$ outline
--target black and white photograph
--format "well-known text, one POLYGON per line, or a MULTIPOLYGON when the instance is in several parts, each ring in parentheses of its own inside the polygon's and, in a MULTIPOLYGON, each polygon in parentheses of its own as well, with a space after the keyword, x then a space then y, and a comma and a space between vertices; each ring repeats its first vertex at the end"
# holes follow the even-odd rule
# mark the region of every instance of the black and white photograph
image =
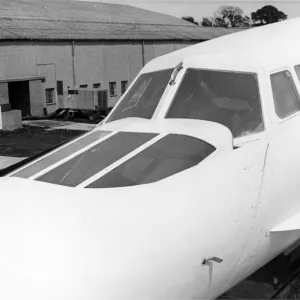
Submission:
POLYGON ((300 1, 195 0, 0 0, 0 300, 239 300, 300 299, 300 1))

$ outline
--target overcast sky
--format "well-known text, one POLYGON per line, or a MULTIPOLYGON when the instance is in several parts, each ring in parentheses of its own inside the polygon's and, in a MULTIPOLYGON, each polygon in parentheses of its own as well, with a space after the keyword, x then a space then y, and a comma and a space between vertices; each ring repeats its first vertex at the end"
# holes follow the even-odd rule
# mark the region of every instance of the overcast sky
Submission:
POLYGON ((281 1, 264 1, 254 0, 250 1, 244 0, 234 1, 218 0, 220 1, 212 0, 118 0, 80 0, 83 1, 88 1, 112 3, 127 4, 150 10, 180 17, 185 16, 193 16, 196 20, 200 20, 204 16, 212 16, 219 6, 224 5, 231 5, 238 6, 243 9, 244 13, 250 16, 251 12, 255 11, 265 5, 270 4, 276 6, 280 10, 287 14, 289 18, 300 16, 300 0, 289 1, 285 0, 281 1))

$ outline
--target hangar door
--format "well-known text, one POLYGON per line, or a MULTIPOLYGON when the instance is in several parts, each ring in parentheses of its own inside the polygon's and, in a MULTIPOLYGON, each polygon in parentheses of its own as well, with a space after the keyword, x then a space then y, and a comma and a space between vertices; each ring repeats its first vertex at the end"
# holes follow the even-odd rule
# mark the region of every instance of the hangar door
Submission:
POLYGON ((29 81, 16 81, 14 82, 10 82, 8 83, 8 87, 9 101, 13 110, 21 110, 22 114, 22 116, 30 116, 31 114, 31 105, 30 100, 29 85, 29 81))

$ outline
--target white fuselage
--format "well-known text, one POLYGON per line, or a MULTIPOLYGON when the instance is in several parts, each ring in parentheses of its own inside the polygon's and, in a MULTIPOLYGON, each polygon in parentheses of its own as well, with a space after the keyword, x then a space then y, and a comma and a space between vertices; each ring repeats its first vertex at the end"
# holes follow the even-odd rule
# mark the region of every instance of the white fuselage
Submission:
MULTIPOLYGON (((253 29, 179 51, 152 61, 145 66, 104 122, 94 130, 108 130, 96 139, 75 150, 44 166, 43 157, 12 172, 0 180, 0 299, 11 300, 157 300, 214 299, 242 280, 299 240, 300 236, 300 200, 300 159, 300 109, 299 98, 300 84, 294 66, 298 65, 300 20, 293 20, 259 29, 253 29), (259 100, 259 108, 250 107, 261 119, 260 125, 244 131, 233 140, 229 129, 210 119, 182 120, 180 113, 172 120, 168 119, 168 113, 190 69, 215 71, 223 74, 229 72, 227 85, 217 87, 216 91, 225 90, 228 95, 217 97, 211 96, 211 102, 223 109, 223 117, 228 115, 243 121, 241 110, 246 110, 239 98, 243 91, 241 87, 235 87, 236 94, 229 98, 234 82, 229 80, 238 74, 252 74, 258 93, 245 96, 248 105, 254 99, 259 100), (88 188, 87 182, 107 174, 169 134, 185 135, 212 145, 217 150, 199 163, 155 182, 96 189, 88 188), (72 188, 39 180, 43 175, 89 149, 91 156, 101 150, 92 148, 120 132, 156 133, 157 141, 150 140, 113 161, 98 173, 75 184, 72 188), (279 72, 279 95, 290 87, 286 108, 275 96, 270 77, 279 72), (155 74, 161 70, 174 68, 171 85, 167 80, 166 86, 159 86, 161 80, 166 80, 165 73, 155 74), (22 170, 39 161, 39 170, 33 168, 27 173, 22 170), (288 110, 283 116, 275 110, 288 110), (254 43, 261 46, 252 52, 254 43), (244 49, 236 53, 237 44, 244 49), (119 117, 109 122, 114 113, 119 117), (237 109, 237 117, 231 112, 237 109), (232 150, 233 142, 237 148, 232 150), (156 81, 156 85, 147 90, 156 81)), ((192 86, 187 85, 177 102, 184 109, 193 101, 197 102, 196 91, 189 95, 192 86)), ((74 163, 63 175, 68 176, 78 166, 74 163)), ((116 149, 102 150, 108 157, 116 149)), ((65 150, 63 146, 48 155, 65 150)), ((241 81, 247 89, 249 81, 241 81)))

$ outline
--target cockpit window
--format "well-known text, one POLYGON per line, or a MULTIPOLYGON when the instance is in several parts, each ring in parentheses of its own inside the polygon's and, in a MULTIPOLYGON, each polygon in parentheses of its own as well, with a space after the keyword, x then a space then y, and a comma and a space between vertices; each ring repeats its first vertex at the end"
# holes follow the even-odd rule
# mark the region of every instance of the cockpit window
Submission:
POLYGON ((98 131, 91 132, 74 141, 73 143, 72 140, 69 144, 54 152, 47 156, 43 157, 44 153, 40 155, 37 155, 32 158, 25 159, 25 164, 35 160, 40 157, 42 157, 41 159, 34 162, 26 167, 15 173, 11 176, 23 178, 28 178, 35 175, 43 170, 48 168, 52 165, 62 160, 86 147, 90 144, 99 140, 111 132, 96 130, 98 131))
POLYGON ((152 116, 157 106, 166 87, 172 73, 172 69, 165 70, 149 73, 143 74, 139 77, 112 114, 109 118, 107 122, 113 121, 124 118, 131 117, 136 117, 150 119, 152 116))
POLYGON ((47 172, 36 179, 36 180, 65 186, 74 187, 78 185, 129 153, 142 145, 156 136, 158 134, 148 133, 124 132, 120 132, 90 148, 89 148, 54 168, 51 169, 47 172))
POLYGON ((264 127, 260 100, 256 74, 247 73, 207 70, 188 69, 168 112, 166 118, 182 118, 206 120, 216 122, 224 125, 230 129, 234 137, 239 137, 263 131, 264 127))
POLYGON ((155 182, 194 166, 198 164, 212 153, 215 149, 213 146, 201 140, 183 135, 172 134, 165 137, 127 161, 118 167, 87 186, 87 188, 99 188, 120 187, 137 185, 155 182))
POLYGON ((270 75, 273 97, 274 98, 275 110, 278 116, 283 119, 299 111, 300 109, 300 102, 299 95, 296 88, 291 74, 289 71, 286 70, 270 75))

